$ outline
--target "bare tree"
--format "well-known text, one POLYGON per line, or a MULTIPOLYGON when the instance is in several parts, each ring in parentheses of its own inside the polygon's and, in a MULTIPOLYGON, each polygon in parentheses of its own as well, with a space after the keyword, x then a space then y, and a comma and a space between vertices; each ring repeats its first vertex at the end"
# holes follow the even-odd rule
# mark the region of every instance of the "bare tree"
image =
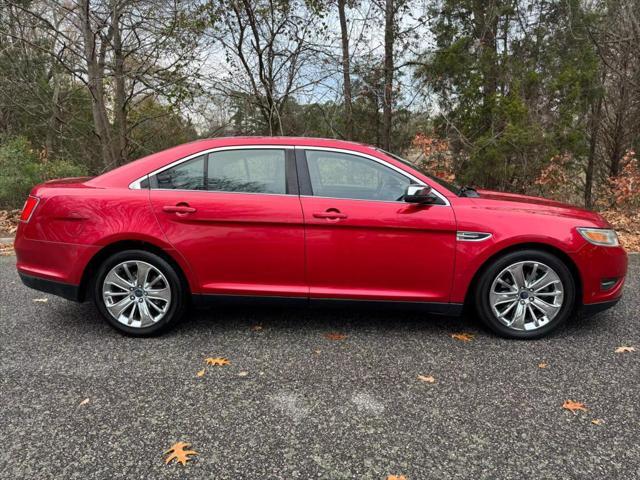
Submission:
POLYGON ((354 138, 353 112, 352 99, 351 74, 350 68, 351 60, 349 44, 349 33, 346 15, 346 8, 347 0, 338 0, 337 3, 339 18, 341 38, 342 60, 343 84, 345 115, 345 137, 350 140, 354 138))
POLYGON ((384 37, 384 90, 383 113, 382 145, 384 149, 391 150, 391 138, 393 103, 394 57, 394 52, 396 33, 396 18, 397 0, 385 0, 384 9, 385 18, 384 37))
MULTIPOLYGON (((12 0, 12 6, 22 14, 18 21, 28 21, 48 43, 56 47, 43 51, 56 61, 61 70, 85 86, 90 95, 94 132, 100 143, 103 166, 107 169, 128 161, 130 131, 138 125, 128 122, 128 115, 132 108, 151 97, 180 102, 188 96, 194 79, 198 77, 200 54, 197 22, 190 18, 192 10, 171 0, 44 0, 27 3, 12 0)), ((18 32, 9 35, 32 48, 43 50, 39 43, 18 32)))
POLYGON ((229 68, 228 75, 216 86, 228 95, 242 97, 250 96, 262 116, 268 135, 283 134, 282 116, 288 102, 293 95, 320 81, 322 77, 306 76, 314 48, 308 40, 312 32, 313 24, 303 2, 284 2, 237 0, 212 0, 210 4, 210 18, 221 20, 212 25, 212 36, 224 46, 224 54, 229 68))
POLYGON ((601 134, 602 151, 607 160, 609 176, 617 176, 621 170, 621 161, 625 153, 631 147, 640 128, 640 51, 637 47, 640 43, 640 4, 633 0, 604 0, 597 5, 603 12, 603 18, 590 33, 600 58, 603 71, 603 81, 604 97, 602 105, 601 134))

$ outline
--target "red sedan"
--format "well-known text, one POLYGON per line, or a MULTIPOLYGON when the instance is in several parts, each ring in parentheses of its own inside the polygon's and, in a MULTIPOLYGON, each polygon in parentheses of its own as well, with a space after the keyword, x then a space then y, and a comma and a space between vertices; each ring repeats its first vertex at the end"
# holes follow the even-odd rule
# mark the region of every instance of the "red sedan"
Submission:
POLYGON ((610 225, 596 213, 545 199, 455 186, 435 177, 399 157, 370 146, 341 141, 307 138, 253 138, 213 138, 183 145, 143 158, 97 177, 56 180, 35 187, 26 201, 15 243, 18 273, 27 286, 77 301, 92 299, 108 322, 122 332, 139 336, 154 334, 178 321, 190 304, 234 300, 350 303, 409 304, 430 313, 459 314, 465 304, 475 307, 480 319, 497 334, 517 338, 536 338, 548 333, 577 311, 594 312, 613 306, 621 297, 628 259, 610 225))

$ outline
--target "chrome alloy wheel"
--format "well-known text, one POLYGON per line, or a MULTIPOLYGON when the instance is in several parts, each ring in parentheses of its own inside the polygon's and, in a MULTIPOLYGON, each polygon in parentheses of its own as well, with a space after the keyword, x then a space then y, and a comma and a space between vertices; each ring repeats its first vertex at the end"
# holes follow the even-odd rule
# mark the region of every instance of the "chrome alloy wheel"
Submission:
POLYGON ((563 306, 564 292, 564 287, 558 275, 552 268, 538 261, 523 261, 512 264, 501 271, 496 277, 491 286, 489 297, 490 306, 497 319, 506 326, 514 330, 523 331, 536 330, 546 325, 555 318, 563 306))
POLYGON ((165 316, 171 304, 171 288, 167 279, 163 273, 151 264, 141 261, 131 260, 120 263, 112 268, 105 277, 102 287, 103 300, 106 308, 114 319, 123 324, 135 328, 143 328, 155 324, 165 316))

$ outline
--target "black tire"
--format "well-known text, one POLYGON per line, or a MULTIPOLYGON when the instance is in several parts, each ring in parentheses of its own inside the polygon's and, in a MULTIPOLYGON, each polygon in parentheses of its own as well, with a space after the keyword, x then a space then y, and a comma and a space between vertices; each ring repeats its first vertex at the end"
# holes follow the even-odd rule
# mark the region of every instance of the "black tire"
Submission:
POLYGON ((531 339, 540 338, 550 333, 570 317, 574 310, 576 295, 576 288, 574 278, 566 264, 554 255, 540 250, 529 249, 518 251, 514 251, 496 259, 482 272, 477 283, 474 297, 476 310, 483 323, 495 333, 506 338, 521 339, 531 339), (564 294, 562 305, 554 318, 546 324, 534 330, 515 330, 502 323, 494 313, 490 303, 490 289, 497 276, 506 268, 516 263, 527 261, 541 262, 555 271, 562 283, 564 294))
POLYGON ((94 279, 92 289, 94 303, 102 315, 112 327, 124 334, 137 337, 141 337, 157 335, 178 321, 183 315, 188 305, 188 291, 175 267, 158 255, 144 250, 126 250, 112 255, 101 264, 94 279), (133 327, 123 324, 111 315, 103 299, 102 288, 105 278, 112 268, 125 261, 139 261, 147 263, 159 270, 165 277, 171 289, 171 299, 169 307, 164 316, 150 326, 140 327, 133 327))

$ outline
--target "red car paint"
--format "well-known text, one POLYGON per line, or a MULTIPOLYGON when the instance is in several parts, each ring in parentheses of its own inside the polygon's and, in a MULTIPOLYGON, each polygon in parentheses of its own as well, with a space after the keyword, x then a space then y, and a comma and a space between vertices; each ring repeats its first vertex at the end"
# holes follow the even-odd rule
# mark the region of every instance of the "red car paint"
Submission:
POLYGON ((484 191, 476 198, 460 197, 409 166, 369 146, 348 142, 313 138, 235 137, 196 141, 146 157, 94 178, 65 179, 37 185, 30 194, 40 199, 28 222, 20 222, 15 243, 18 270, 23 274, 84 288, 90 276, 86 268, 100 251, 120 242, 143 242, 164 250, 181 268, 192 293, 432 302, 457 304, 464 302, 475 275, 489 259, 505 250, 534 245, 554 251, 568 262, 578 277, 584 305, 614 300, 621 295, 628 259, 622 247, 601 247, 590 244, 576 231, 576 227, 610 227, 597 213, 536 197, 484 191), (192 154, 219 147, 277 145, 302 149, 309 147, 341 149, 381 159, 429 185, 447 199, 450 205, 429 205, 291 195, 272 195, 198 191, 132 189, 129 184, 153 171, 192 154), (477 242, 456 241, 457 231, 478 231, 493 234, 488 240, 477 242), (188 214, 164 209, 185 202, 197 211, 188 214), (603 292, 599 283, 606 278, 618 278, 614 287, 603 292), (345 218, 326 218, 328 212, 337 212, 345 218))

